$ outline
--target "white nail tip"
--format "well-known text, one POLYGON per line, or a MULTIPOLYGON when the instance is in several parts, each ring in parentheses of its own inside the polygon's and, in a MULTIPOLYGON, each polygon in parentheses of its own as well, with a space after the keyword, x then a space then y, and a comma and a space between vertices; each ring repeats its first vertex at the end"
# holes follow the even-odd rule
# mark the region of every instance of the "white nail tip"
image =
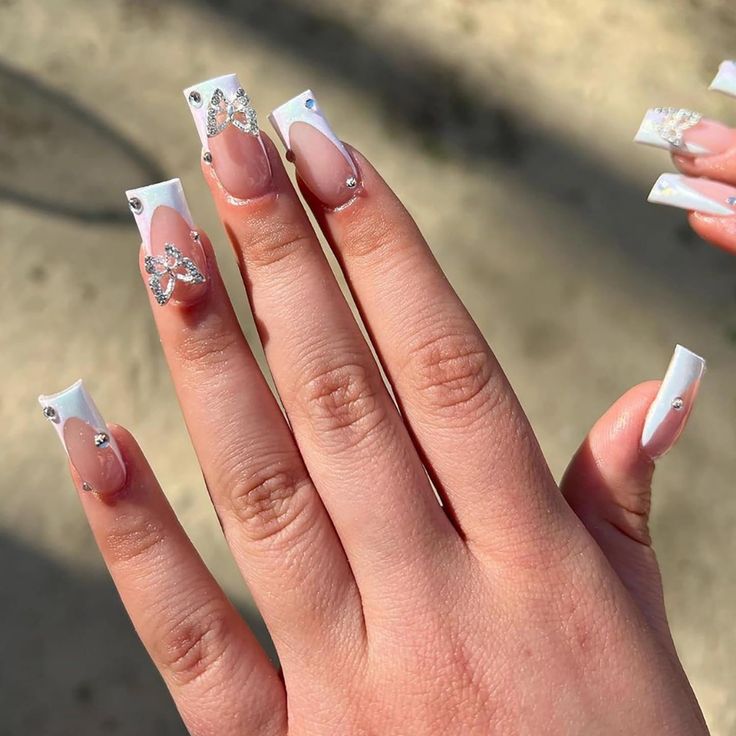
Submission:
POLYGON ((321 111, 318 101, 311 90, 306 90, 278 107, 269 115, 269 119, 287 151, 291 151, 290 138, 290 130, 292 125, 297 122, 307 123, 326 136, 341 153, 348 162, 353 172, 357 176, 357 171, 352 158, 343 144, 335 134, 321 111))
POLYGON ((706 364, 704 359, 681 345, 677 345, 658 393, 649 409, 644 425, 641 440, 642 449, 653 458, 663 455, 674 445, 684 428, 694 404, 701 380, 706 368, 706 364))
POLYGON ((719 70, 709 87, 710 90, 717 91, 736 97, 736 61, 727 60, 722 62, 719 67, 719 70))
POLYGON ((76 418, 83 421, 99 432, 105 432, 108 436, 109 445, 122 463, 122 457, 114 438, 107 431, 107 425, 83 383, 80 379, 67 388, 55 394, 40 395, 38 399, 45 417, 53 426, 66 451, 66 444, 64 436, 64 423, 71 418, 76 418))
POLYGON ((660 176, 648 196, 648 202, 666 205, 707 214, 726 216, 736 214, 736 209, 728 205, 725 199, 723 203, 700 192, 689 185, 687 177, 677 174, 666 173, 660 176))
MULTIPOLYGON (((208 133, 208 110, 214 94, 217 89, 221 90, 225 98, 221 103, 227 111, 228 102, 233 100, 238 92, 243 88, 236 74, 227 74, 207 80, 184 89, 183 92, 193 118, 203 149, 209 152, 208 133)), ((254 131, 257 133, 257 124, 255 120, 255 112, 248 106, 253 117, 254 131)), ((238 108, 233 111, 238 114, 238 108)))
POLYGON ((634 138, 634 142, 659 148, 670 151, 683 152, 699 155, 711 153, 708 149, 700 145, 682 140, 682 133, 686 130, 695 126, 700 120, 700 115, 687 110, 677 110, 673 108, 654 108, 647 111, 634 138))
POLYGON ((178 178, 139 188, 125 191, 128 204, 137 224, 146 254, 152 255, 151 232, 151 224, 154 213, 159 206, 167 206, 177 211, 193 230, 194 225, 181 182, 178 178))

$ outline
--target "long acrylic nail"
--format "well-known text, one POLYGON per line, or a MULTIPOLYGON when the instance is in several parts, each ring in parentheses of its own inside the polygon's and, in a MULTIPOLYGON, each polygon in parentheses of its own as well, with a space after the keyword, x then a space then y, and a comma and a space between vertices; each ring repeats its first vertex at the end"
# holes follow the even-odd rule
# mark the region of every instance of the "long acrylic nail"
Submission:
POLYGON ((709 86, 709 90, 718 91, 736 97, 736 61, 730 60, 722 62, 719 67, 719 71, 709 86))
POLYGON ((105 422, 81 380, 59 393, 39 396, 44 416, 53 425, 72 464, 81 478, 83 490, 106 494, 116 493, 123 488, 126 478, 126 469, 119 449, 105 422))
POLYGON ((199 233, 195 230, 190 211, 179 178, 126 191, 129 207, 134 216, 142 239, 148 284, 159 305, 165 305, 171 301, 176 303, 191 304, 200 298, 206 289, 206 260, 200 241, 199 233))
POLYGON ((192 114, 202 146, 204 160, 212 166, 219 181, 229 195, 238 199, 251 199, 262 195, 271 190, 272 173, 266 149, 260 135, 256 113, 247 94, 234 73, 202 82, 183 91, 192 114))
POLYGON ((635 142, 660 148, 684 155, 695 156, 719 155, 736 146, 736 131, 718 122, 704 118, 698 113, 686 109, 668 108, 654 108, 648 110, 634 139, 635 142))
POLYGON ((360 187, 360 176, 352 157, 327 122, 312 91, 307 90, 274 110, 269 118, 295 166, 301 179, 318 200, 328 207, 334 208, 344 205, 356 195, 360 187))
POLYGON ((661 204, 712 215, 727 216, 736 215, 736 188, 715 181, 694 177, 688 177, 678 174, 665 173, 661 175, 650 192, 647 200, 652 203, 661 204))
POLYGON ((705 360, 681 345, 677 345, 658 393, 650 407, 645 421, 641 439, 641 446, 648 456, 655 459, 665 454, 675 443, 684 429, 692 410, 706 365, 705 360))

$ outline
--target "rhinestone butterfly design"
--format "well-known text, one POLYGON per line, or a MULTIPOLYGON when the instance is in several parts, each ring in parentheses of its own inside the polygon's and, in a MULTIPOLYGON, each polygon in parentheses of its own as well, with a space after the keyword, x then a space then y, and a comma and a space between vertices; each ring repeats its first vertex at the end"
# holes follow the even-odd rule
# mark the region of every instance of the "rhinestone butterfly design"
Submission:
MULTIPOLYGON (((203 283, 206 279, 194 262, 189 258, 183 255, 179 249, 171 243, 166 243, 164 247, 164 255, 158 256, 146 256, 144 260, 145 271, 149 274, 148 284, 159 305, 163 306, 168 303, 174 291, 177 282, 196 284, 203 283)), ((196 243, 199 236, 193 232, 192 236, 196 243)))
POLYGON ((211 97, 207 110, 207 121, 206 125, 208 137, 214 137, 231 125, 245 133, 255 136, 259 131, 256 112, 250 103, 249 97, 242 88, 238 88, 229 99, 220 88, 216 88, 211 97))
POLYGON ((698 124, 702 118, 701 114, 686 109, 670 108, 657 108, 656 112, 663 116, 656 124, 656 132, 661 138, 676 148, 682 148, 684 144, 684 132, 698 124))

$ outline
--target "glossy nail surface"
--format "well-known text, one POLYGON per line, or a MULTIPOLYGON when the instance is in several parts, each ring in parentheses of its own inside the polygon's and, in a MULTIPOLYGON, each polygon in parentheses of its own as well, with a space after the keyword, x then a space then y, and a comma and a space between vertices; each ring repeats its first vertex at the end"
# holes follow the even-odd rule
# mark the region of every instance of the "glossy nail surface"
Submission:
POLYGON ((647 200, 652 203, 661 204, 712 215, 727 216, 736 215, 736 188, 717 182, 705 179, 677 174, 666 173, 661 175, 652 189, 647 200))
POLYGON ((117 493, 125 484, 126 472, 122 457, 114 438, 109 432, 105 422, 80 379, 68 388, 56 394, 38 396, 44 416, 53 425, 72 464, 81 478, 84 490, 107 494, 117 493))
POLYGON ((698 113, 684 109, 668 108, 655 108, 648 110, 634 139, 635 142, 660 148, 684 155, 695 156, 718 155, 736 146, 736 131, 718 122, 704 118, 698 113))
POLYGON ((681 345, 677 345, 659 391, 648 412, 642 433, 641 446, 648 456, 655 459, 665 454, 675 443, 684 429, 694 404, 702 377, 705 371, 705 360, 681 345))
POLYGON ((145 266, 147 282, 158 304, 162 306, 171 302, 191 305, 200 298, 206 289, 206 261, 179 178, 167 181, 127 191, 128 204, 139 228, 145 255, 145 266))
POLYGON ((194 120, 201 143, 205 160, 211 166, 224 189, 234 198, 247 200, 263 195, 271 189, 272 172, 266 150, 260 135, 256 112, 236 75, 229 74, 202 82, 183 91, 194 120))
POLYGON ((730 60, 721 62, 719 70, 709 87, 710 90, 717 91, 736 97, 736 61, 730 60))
POLYGON ((360 188, 360 177, 355 163, 344 145, 334 133, 322 112, 320 106, 311 90, 307 90, 273 111, 269 118, 292 160, 302 181, 318 200, 328 207, 335 208, 345 204, 355 197, 360 188))

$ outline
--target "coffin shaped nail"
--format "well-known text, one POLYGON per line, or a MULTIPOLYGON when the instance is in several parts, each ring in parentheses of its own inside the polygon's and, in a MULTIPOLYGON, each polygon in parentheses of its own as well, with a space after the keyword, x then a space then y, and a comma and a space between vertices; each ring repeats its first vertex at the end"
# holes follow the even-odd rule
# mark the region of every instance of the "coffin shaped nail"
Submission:
POLYGON ((712 215, 731 216, 736 214, 736 188, 710 180, 676 174, 667 173, 660 176, 648 196, 648 202, 661 204, 712 215))
POLYGON ((731 96, 736 96, 736 61, 730 60, 726 60, 720 64, 718 72, 709 87, 710 90, 722 92, 731 96))
POLYGON ((53 426, 72 464, 81 478, 83 490, 109 494, 120 491, 125 484, 126 470, 120 451, 104 420, 80 379, 60 393, 38 396, 44 416, 53 426))
POLYGON ((641 437, 641 446, 648 456, 655 459, 665 454, 675 443, 684 429, 693 407, 706 365, 705 360, 681 345, 677 345, 659 391, 648 412, 641 437))
POLYGON ((699 113, 680 108, 654 108, 647 111, 634 140, 635 142, 660 148, 684 155, 696 156, 703 155, 715 155, 725 152, 736 145, 736 131, 716 121, 703 118, 699 113))
POLYGON ((206 276, 206 264, 200 241, 200 237, 194 226, 189 208, 179 178, 127 191, 128 204, 136 220, 143 244, 148 285, 158 304, 163 306, 171 300, 182 303, 192 303, 200 298, 205 288, 206 276))
POLYGON ((271 189, 272 172, 266 149, 260 135, 256 112, 249 97, 235 74, 229 74, 205 81, 183 90, 201 142, 205 163, 210 164, 226 192, 237 199, 250 199, 264 194, 271 189))
POLYGON ((287 155, 293 160, 300 177, 313 194, 327 207, 337 207, 351 200, 357 193, 360 182, 359 173, 351 155, 329 125, 312 91, 308 89, 274 110, 269 118, 287 151, 287 155))

